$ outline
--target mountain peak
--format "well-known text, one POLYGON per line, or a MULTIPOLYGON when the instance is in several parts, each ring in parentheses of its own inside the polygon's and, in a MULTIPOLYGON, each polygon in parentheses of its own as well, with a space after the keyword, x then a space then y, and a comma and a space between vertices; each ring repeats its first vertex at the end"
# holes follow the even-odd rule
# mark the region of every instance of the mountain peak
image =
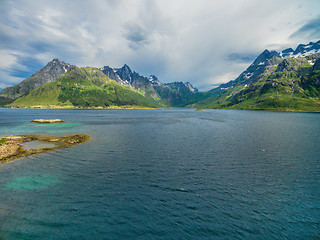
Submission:
POLYGON ((299 44, 295 50, 291 49, 293 48, 288 48, 279 53, 282 58, 288 58, 288 57, 292 58, 303 57, 311 55, 315 53, 320 52, 320 40, 314 43, 312 42, 310 42, 307 44, 299 44))
POLYGON ((124 82, 129 83, 131 83, 132 78, 132 74, 133 74, 130 68, 127 64, 124 64, 124 66, 120 68, 114 69, 119 78, 124 82))
POLYGON ((30 77, 26 79, 18 84, 14 86, 8 87, 4 89, 1 91, 1 95, 10 98, 14 99, 22 95, 27 93, 36 88, 46 83, 54 81, 57 78, 66 72, 70 69, 71 65, 67 63, 59 61, 56 57, 50 62, 48 62, 46 66, 45 66, 30 77))
POLYGON ((124 69, 131 72, 131 71, 130 67, 126 64, 124 64, 124 66, 120 69, 124 69))
POLYGON ((185 82, 184 84, 190 91, 194 93, 198 92, 198 89, 193 86, 190 82, 185 82))
POLYGON ((279 53, 275 51, 270 51, 266 49, 266 50, 263 51, 257 58, 253 63, 255 65, 262 65, 266 63, 266 61, 270 60, 273 56, 279 57, 279 53))
POLYGON ((150 75, 151 76, 147 79, 151 82, 152 85, 161 85, 161 83, 155 75, 150 75))

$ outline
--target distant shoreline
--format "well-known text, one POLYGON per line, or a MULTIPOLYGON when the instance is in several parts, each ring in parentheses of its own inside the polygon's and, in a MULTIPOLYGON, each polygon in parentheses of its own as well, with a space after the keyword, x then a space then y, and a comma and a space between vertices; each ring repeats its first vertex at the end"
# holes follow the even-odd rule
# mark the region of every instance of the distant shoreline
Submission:
MULTIPOLYGON (((195 107, 170 107, 162 108, 164 107, 159 108, 143 107, 109 107, 105 108, 101 107, 89 107, 85 108, 81 107, 0 107, 0 109, 51 109, 56 110, 60 109, 61 110, 66 109, 66 110, 70 109, 77 110, 126 110, 124 109, 132 110, 136 109, 137 110, 148 110, 167 109, 192 109, 197 110, 197 108, 195 107)), ((241 111, 257 111, 278 112, 288 112, 307 113, 320 113, 320 111, 312 111, 293 109, 242 109, 222 108, 200 108, 203 110, 220 110, 241 111)))
POLYGON ((5 109, 81 109, 79 110, 84 109, 163 109, 161 108, 143 107, 134 106, 132 107, 70 107, 72 106, 64 107, 57 107, 59 106, 53 107, 41 107, 35 106, 37 107, 0 107, 0 108, 5 109))

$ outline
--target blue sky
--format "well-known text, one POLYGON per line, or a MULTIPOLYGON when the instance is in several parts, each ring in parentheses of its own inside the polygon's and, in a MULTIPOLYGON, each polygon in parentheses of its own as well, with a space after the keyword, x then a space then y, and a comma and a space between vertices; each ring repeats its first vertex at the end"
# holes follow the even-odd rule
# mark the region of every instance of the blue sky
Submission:
POLYGON ((182 81, 189 81, 201 90, 208 90, 217 85, 235 79, 264 49, 279 50, 289 47, 295 48, 299 43, 306 43, 320 40, 320 0, 196 0, 67 0, 0 0, 0 88, 13 85, 30 76, 54 58, 79 66, 88 66, 101 67, 105 65, 117 67, 127 64, 134 70, 146 76, 154 74, 163 82, 182 81))

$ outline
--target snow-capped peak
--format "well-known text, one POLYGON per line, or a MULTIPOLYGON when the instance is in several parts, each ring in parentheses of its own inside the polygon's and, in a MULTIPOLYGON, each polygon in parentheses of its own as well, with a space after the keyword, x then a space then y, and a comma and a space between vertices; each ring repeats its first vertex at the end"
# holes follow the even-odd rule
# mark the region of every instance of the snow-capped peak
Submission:
POLYGON ((299 44, 295 51, 291 48, 286 49, 280 52, 280 56, 283 58, 291 58, 304 57, 320 52, 320 41, 319 41, 315 43, 311 42, 308 44, 307 45, 303 44, 299 44))

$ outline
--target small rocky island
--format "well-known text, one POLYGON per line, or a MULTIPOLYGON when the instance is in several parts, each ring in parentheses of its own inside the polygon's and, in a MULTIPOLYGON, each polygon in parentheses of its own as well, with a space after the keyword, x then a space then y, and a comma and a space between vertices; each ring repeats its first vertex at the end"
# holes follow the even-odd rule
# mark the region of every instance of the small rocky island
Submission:
POLYGON ((20 135, 12 136, 0 137, 0 165, 14 160, 19 158, 42 153, 59 149, 65 148, 82 143, 84 143, 90 140, 89 135, 85 134, 76 134, 72 135, 60 137, 43 135, 20 135), (36 143, 33 148, 28 147, 24 144, 29 143, 36 143), (42 146, 38 145, 42 143, 42 146))
POLYGON ((59 123, 64 123, 66 122, 60 119, 35 119, 29 122, 32 122, 40 124, 44 124, 59 123))

